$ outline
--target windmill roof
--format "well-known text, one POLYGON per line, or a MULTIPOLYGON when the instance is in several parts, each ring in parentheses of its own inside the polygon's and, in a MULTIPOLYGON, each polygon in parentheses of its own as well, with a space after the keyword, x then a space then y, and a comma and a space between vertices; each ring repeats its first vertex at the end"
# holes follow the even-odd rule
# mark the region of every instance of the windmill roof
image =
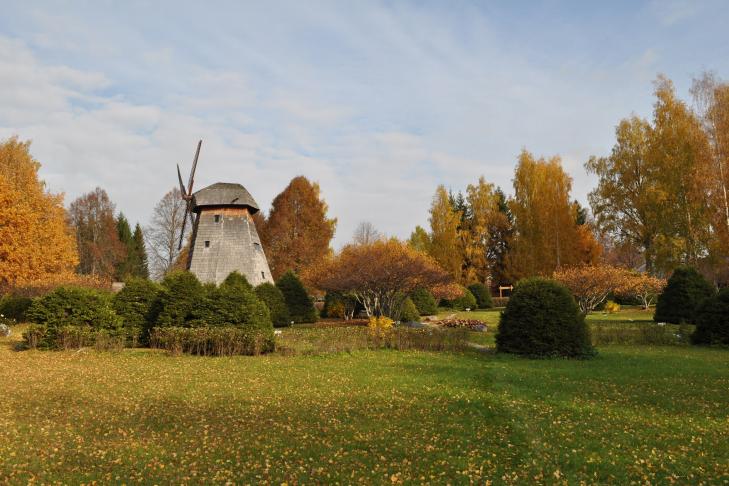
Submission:
POLYGON ((231 207, 241 206, 248 207, 253 214, 259 211, 258 205, 246 188, 240 184, 234 183, 226 183, 218 182, 193 193, 193 207, 216 206, 231 207))

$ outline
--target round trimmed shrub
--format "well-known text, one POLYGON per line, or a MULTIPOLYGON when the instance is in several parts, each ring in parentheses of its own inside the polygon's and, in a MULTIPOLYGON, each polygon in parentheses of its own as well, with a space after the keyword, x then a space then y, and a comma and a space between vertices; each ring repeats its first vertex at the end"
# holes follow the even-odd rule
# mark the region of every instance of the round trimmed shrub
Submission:
POLYGON ((402 322, 420 322, 420 315, 417 308, 411 298, 407 297, 403 302, 401 311, 400 320, 402 322))
POLYGON ((317 321, 317 311, 311 299, 301 281, 292 271, 287 271, 275 284, 283 294, 289 313, 291 320, 297 323, 313 323, 317 321))
POLYGON ((191 319, 191 314, 203 297, 203 287, 195 275, 187 271, 181 271, 168 274, 162 281, 162 290, 159 294, 158 305, 155 326, 185 326, 187 321, 191 319))
POLYGON ((0 315, 2 315, 6 318, 15 320, 17 322, 22 322, 26 321, 26 313, 32 304, 32 298, 21 296, 8 295, 0 299, 0 315))
POLYGON ((561 356, 566 357, 588 357, 596 354, 591 344, 587 326, 572 295, 566 287, 554 281, 542 278, 528 278, 518 283, 501 317, 496 337, 497 351, 530 356, 551 357, 561 356))
POLYGON ((695 313, 703 301, 715 294, 715 289, 697 270, 691 267, 677 267, 669 279, 666 287, 658 299, 653 321, 677 324, 686 323, 694 323, 695 313))
POLYGON ((420 316, 428 316, 437 314, 437 304, 436 300, 432 294, 428 289, 422 287, 413 291, 410 295, 410 297, 417 309, 420 316))
POLYGON ((275 285, 265 282, 256 287, 255 292, 259 299, 266 304, 270 312, 272 322, 275 327, 283 327, 291 325, 291 321, 283 294, 275 285))
POLYGON ((463 288, 463 295, 451 301, 449 306, 455 310, 461 311, 467 309, 471 309, 473 310, 477 308, 477 302, 475 297, 468 288, 463 288))
POLYGON ((692 343, 702 345, 718 345, 729 346, 729 288, 725 288, 716 295, 705 300, 699 307, 696 313, 695 320, 696 329, 691 338, 692 343))
POLYGON ((475 283, 469 286, 468 285, 468 290, 472 293, 476 300, 477 308, 481 309, 485 309, 493 307, 490 290, 482 283, 475 283))
POLYGON ((133 327, 139 329, 145 329, 150 327, 150 323, 154 318, 153 311, 161 289, 160 285, 147 279, 135 277, 127 280, 123 289, 114 295, 112 304, 115 311, 122 319, 125 327, 133 327))

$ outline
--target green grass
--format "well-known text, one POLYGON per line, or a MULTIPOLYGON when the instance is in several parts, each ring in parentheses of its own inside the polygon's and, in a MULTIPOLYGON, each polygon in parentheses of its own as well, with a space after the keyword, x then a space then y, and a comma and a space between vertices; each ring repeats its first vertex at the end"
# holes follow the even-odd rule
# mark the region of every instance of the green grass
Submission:
POLYGON ((568 482, 717 484, 729 480, 729 351, 686 347, 603 347, 598 357, 590 361, 529 360, 494 354, 365 351, 318 356, 281 356, 214 358, 168 355, 150 350, 129 350, 117 353, 12 351, 12 341, 0 337, 0 368, 6 374, 0 382, 0 483, 24 484, 32 480, 42 483, 120 482, 167 483, 221 482, 378 483, 385 482, 482 483, 491 478, 497 483, 568 482))

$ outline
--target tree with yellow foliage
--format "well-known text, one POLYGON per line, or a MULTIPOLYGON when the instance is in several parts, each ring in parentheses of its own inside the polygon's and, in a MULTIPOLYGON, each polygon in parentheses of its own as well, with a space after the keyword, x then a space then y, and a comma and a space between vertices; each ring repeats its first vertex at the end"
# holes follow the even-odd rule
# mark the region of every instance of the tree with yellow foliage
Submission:
POLYGON ((514 179, 514 198, 509 202, 514 219, 515 233, 513 239, 513 246, 509 256, 509 272, 514 280, 527 276, 540 275, 548 275, 563 266, 568 266, 584 263, 593 263, 600 253, 593 248, 597 243, 592 235, 580 227, 574 204, 570 200, 572 180, 563 170, 560 157, 556 156, 547 160, 543 158, 536 159, 530 152, 523 150, 519 157, 514 179))
POLYGON ((463 258, 459 238, 459 229, 461 222, 461 213, 453 209, 448 192, 441 184, 436 190, 430 210, 430 222, 431 230, 429 246, 429 253, 438 263, 445 270, 457 281, 461 281, 463 258))
POLYGON ((21 142, 15 136, 0 144, 0 287, 8 289, 37 283, 47 279, 57 280, 62 275, 72 275, 78 260, 73 233, 67 225, 62 194, 55 195, 48 192, 43 181, 38 179, 39 163, 29 153, 30 142, 21 142))

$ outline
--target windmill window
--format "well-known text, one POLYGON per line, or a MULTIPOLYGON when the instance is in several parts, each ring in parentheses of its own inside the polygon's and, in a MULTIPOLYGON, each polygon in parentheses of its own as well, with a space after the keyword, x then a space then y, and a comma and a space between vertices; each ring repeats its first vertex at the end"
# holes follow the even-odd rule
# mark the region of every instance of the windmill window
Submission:
POLYGON ((209 248, 210 246, 210 242, 211 241, 208 240, 204 241, 204 244, 205 248, 209 248))
POLYGON ((214 215, 214 221, 215 223, 219 223, 220 221, 220 215, 214 215))
POLYGON ((254 246, 257 250, 260 250, 261 249, 261 245, 259 243, 255 242, 254 243, 253 242, 254 246))
POLYGON ((261 272, 261 275, 264 280, 265 278, 265 272, 261 272))

